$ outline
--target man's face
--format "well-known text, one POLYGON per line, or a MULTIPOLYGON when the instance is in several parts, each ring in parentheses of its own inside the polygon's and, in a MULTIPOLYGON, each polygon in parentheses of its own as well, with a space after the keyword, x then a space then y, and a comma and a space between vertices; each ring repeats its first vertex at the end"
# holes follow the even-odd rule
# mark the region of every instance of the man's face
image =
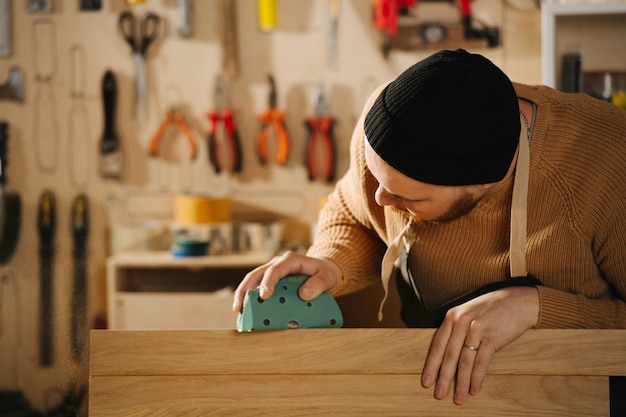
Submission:
POLYGON ((411 178, 394 169, 378 156, 366 140, 365 145, 365 155, 368 168, 378 182, 378 187, 375 193, 375 199, 378 205, 385 206, 390 205, 406 211, 419 220, 430 223, 443 223, 452 221, 470 212, 474 207, 483 193, 481 191, 484 187, 480 185, 460 186, 443 186, 424 183, 411 178))

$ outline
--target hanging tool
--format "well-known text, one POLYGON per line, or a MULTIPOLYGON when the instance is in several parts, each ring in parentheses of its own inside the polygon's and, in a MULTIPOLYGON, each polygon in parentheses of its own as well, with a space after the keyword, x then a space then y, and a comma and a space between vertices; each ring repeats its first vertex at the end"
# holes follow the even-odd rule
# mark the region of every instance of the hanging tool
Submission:
POLYGON ((80 44, 76 44, 71 47, 70 52, 69 82, 70 90, 70 106, 68 116, 67 142, 68 156, 68 172, 70 181, 72 185, 79 189, 85 189, 89 181, 91 169, 93 165, 91 160, 92 150, 88 143, 87 139, 90 135, 90 120, 89 113, 85 98, 86 68, 86 61, 84 48, 80 44), (77 135, 76 130, 81 130, 77 135))
POLYGON ((50 191, 44 191, 40 197, 38 213, 38 231, 40 242, 40 247, 39 251, 40 259, 40 335, 40 353, 39 362, 41 366, 51 366, 54 360, 54 302, 53 279, 53 269, 55 249, 54 246, 54 239, 56 228, 56 206, 54 194, 50 191))
POLYGON ((80 194, 74 198, 72 206, 71 223, 74 246, 73 252, 74 260, 74 283, 72 304, 71 347, 74 358, 81 360, 84 356, 86 343, 87 327, 87 243, 89 228, 88 201, 86 194, 80 194))
POLYGON ((139 20, 131 13, 127 11, 121 14, 118 20, 118 29, 132 50, 135 63, 136 77, 136 91, 138 103, 141 107, 143 117, 147 119, 148 115, 147 81, 146 64, 146 56, 148 49, 156 39, 159 34, 161 19, 153 13, 149 13, 139 20), (139 28, 137 28, 137 21, 139 21, 139 28))
POLYGON ((472 16, 471 5, 471 0, 420 0, 419 4, 425 3, 448 2, 459 8, 460 14, 460 23, 447 23, 435 20, 421 21, 417 5, 418 0, 376 0, 374 6, 374 26, 381 31, 383 37, 382 44, 383 54, 387 57, 392 48, 408 50, 418 47, 425 47, 444 48, 454 44, 466 48, 486 46, 495 47, 499 45, 499 28, 488 26, 481 21, 482 29, 475 28, 473 24, 476 19, 472 16))
POLYGON ((388 36, 395 36, 398 32, 398 14, 404 9, 410 8, 414 5, 416 0, 375 0, 374 11, 374 26, 378 29, 382 29, 388 36))
POLYGON ((319 82, 313 91, 311 98, 311 104, 314 111, 314 116, 309 117, 305 123, 309 131, 309 135, 306 146, 306 161, 309 180, 312 181, 316 178, 316 151, 318 139, 321 139, 326 156, 325 162, 324 178, 327 182, 331 182, 335 180, 336 160, 335 155, 336 149, 333 134, 333 129, 336 121, 328 114, 328 100, 324 91, 324 86, 322 82, 319 82))
POLYGON ((264 165, 268 163, 268 138, 270 129, 273 129, 276 138, 277 148, 276 162, 282 165, 286 164, 290 153, 290 140, 284 122, 284 115, 277 107, 277 95, 275 82, 273 77, 270 74, 268 77, 270 86, 270 90, 268 100, 269 107, 264 113, 260 115, 261 126, 257 141, 256 151, 260 162, 264 165))
POLYGON ((9 126, 7 122, 0 122, 0 264, 8 263, 14 252, 18 241, 21 222, 22 207, 20 195, 16 193, 6 192, 4 188, 7 180, 6 171, 8 163, 7 153, 8 153, 9 126))
POLYGON ((218 0, 219 13, 218 14, 218 22, 220 29, 220 33, 222 56, 222 74, 230 80, 237 78, 239 74, 239 59, 237 29, 237 21, 236 0, 218 0))
POLYGON ((27 0, 26 2, 27 6, 27 10, 32 13, 52 13, 52 0, 27 0))
POLYGON ((102 177, 121 180, 123 168, 123 161, 121 148, 115 124, 115 116, 117 93, 117 84, 113 72, 109 70, 105 72, 102 81, 102 93, 104 112, 104 131, 99 143, 100 157, 100 173, 102 177))
POLYGON ((226 141, 227 143, 231 161, 230 168, 233 172, 241 172, 242 168, 242 157, 241 146, 238 132, 235 124, 233 112, 230 106, 230 92, 228 88, 228 84, 222 75, 218 75, 215 84, 214 93, 215 109, 206 116, 210 122, 210 130, 208 140, 209 158, 216 172, 219 173, 225 168, 222 163, 221 155, 220 142, 226 141))
POLYGON ((32 21, 32 46, 35 89, 34 107, 32 111, 33 117, 33 148, 35 152, 36 166, 41 173, 48 174, 53 174, 58 168, 60 148, 58 106, 54 91, 55 79, 57 71, 57 57, 56 26, 55 21, 49 18, 37 18, 32 21))
POLYGON ((340 0, 329 0, 330 8, 329 35, 329 59, 331 66, 331 68, 336 69, 338 68, 338 28, 340 5, 340 0))
POLYGON ((191 36, 193 31, 192 29, 193 13, 193 0, 177 0, 178 19, 177 30, 178 35, 182 37, 186 38, 191 36))
POLYGON ((21 67, 15 66, 10 68, 9 75, 7 80, 5 84, 0 85, 0 100, 11 100, 15 101, 19 103, 23 103, 23 73, 21 67))
POLYGON ((258 16, 258 21, 259 29, 263 32, 270 32, 274 30, 277 26, 277 0, 257 0, 258 16))
POLYGON ((0 0, 0 58, 7 58, 11 56, 12 52, 12 41, 11 37, 12 33, 12 15, 11 6, 12 0, 0 0))
POLYGON ((464 30, 464 37, 466 40, 479 39, 486 39, 489 47, 498 47, 500 42, 499 37, 499 28, 495 27, 490 27, 482 23, 483 29, 477 29, 473 27, 473 22, 474 18, 472 13, 471 4, 471 0, 460 0, 459 5, 461 13, 461 18, 464 30))
POLYGON ((416 0, 375 0, 374 9, 374 27, 381 30, 382 38, 382 50, 385 57, 388 56, 391 49, 391 37, 398 35, 398 15, 401 11, 413 6, 416 0))
POLYGON ((79 4, 80 6, 80 10, 83 11, 96 11, 101 9, 102 5, 102 0, 80 0, 79 4))
POLYGON ((151 156, 158 156, 159 146, 160 140, 171 125, 174 124, 178 129, 186 138, 190 148, 190 159, 195 159, 197 155, 197 147, 196 142, 190 129, 185 120, 183 115, 178 106, 172 106, 167 112, 164 120, 150 141, 150 147, 149 151, 151 156))

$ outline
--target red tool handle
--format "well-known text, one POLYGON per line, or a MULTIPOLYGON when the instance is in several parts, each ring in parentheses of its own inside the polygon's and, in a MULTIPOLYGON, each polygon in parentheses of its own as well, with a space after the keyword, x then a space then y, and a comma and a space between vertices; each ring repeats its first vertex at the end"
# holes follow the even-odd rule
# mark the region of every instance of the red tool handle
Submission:
POLYGON ((388 34, 392 36, 397 34, 398 26, 398 0, 376 0, 374 14, 374 28, 386 30, 388 34))
POLYGON ((219 115, 215 110, 207 115, 210 122, 210 129, 208 138, 208 142, 209 160, 214 169, 216 173, 220 173, 222 168, 219 156, 219 151, 217 141, 217 137, 218 123, 220 119, 219 115))
POLYGON ((306 149, 306 153, 305 157, 309 181, 313 181, 316 175, 315 162, 315 154, 314 150, 318 129, 318 119, 314 117, 309 117, 306 122, 306 126, 309 131, 309 135, 307 140, 306 149))
POLYGON ((232 172, 241 172, 242 168, 242 161, 241 146, 238 132, 235 126, 233 114, 231 110, 223 110, 223 119, 224 123, 231 154, 232 166, 232 172))
POLYGON ((325 178, 327 182, 332 182, 335 180, 336 166, 336 159, 335 155, 336 151, 333 130, 336 121, 330 117, 323 117, 321 123, 321 131, 326 152, 326 165, 325 178))
POLYGON ((414 0, 376 0, 374 7, 374 26, 378 29, 385 29, 390 36, 395 36, 398 31, 398 16, 400 9, 412 7, 416 1, 414 0))
POLYGON ((333 133, 333 129, 335 122, 333 118, 327 116, 319 119, 312 117, 306 120, 306 125, 309 131, 309 136, 306 148, 306 155, 307 169, 309 180, 313 181, 317 175, 315 165, 315 145, 317 141, 317 137, 321 136, 322 141, 326 155, 324 176, 326 181, 331 182, 335 180, 336 170, 335 143, 333 133))
POLYGON ((460 8, 462 16, 470 16, 471 14, 471 8, 470 1, 472 0, 460 0, 460 8))

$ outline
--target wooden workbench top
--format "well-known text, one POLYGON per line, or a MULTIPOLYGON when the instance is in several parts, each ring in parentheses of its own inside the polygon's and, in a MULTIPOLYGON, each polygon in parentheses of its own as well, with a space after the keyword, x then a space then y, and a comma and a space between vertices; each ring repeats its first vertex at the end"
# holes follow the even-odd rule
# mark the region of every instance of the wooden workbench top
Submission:
POLYGON ((454 405, 450 397, 442 401, 434 399, 432 389, 421 388, 420 376, 434 329, 299 329, 241 334, 231 330, 181 331, 93 331, 91 342, 90 416, 179 415, 260 415, 283 416, 304 415, 407 416, 426 415, 484 416, 488 415, 609 416, 611 403, 610 389, 615 376, 626 376, 626 330, 531 330, 497 354, 489 369, 482 391, 461 407, 454 405))

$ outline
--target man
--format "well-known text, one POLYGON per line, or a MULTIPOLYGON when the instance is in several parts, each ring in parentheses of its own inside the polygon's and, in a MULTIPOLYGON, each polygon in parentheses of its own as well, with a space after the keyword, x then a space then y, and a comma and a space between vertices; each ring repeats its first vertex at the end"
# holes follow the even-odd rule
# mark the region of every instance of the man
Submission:
POLYGON ((513 84, 495 65, 482 56, 459 50, 439 52, 416 64, 373 94, 352 136, 350 167, 320 214, 318 233, 306 256, 289 252, 247 274, 235 294, 234 310, 240 311, 245 290, 260 284, 262 298, 269 298, 278 279, 295 272, 311 276, 300 289, 302 299, 312 299, 326 289, 335 295, 355 291, 382 279, 385 285, 390 265, 400 252, 398 283, 403 319, 408 326, 438 326, 423 372, 422 385, 434 388, 435 398, 444 399, 454 385, 453 401, 459 405, 478 392, 495 353, 530 328, 626 328, 626 111, 582 94, 565 95, 547 87, 513 84))

